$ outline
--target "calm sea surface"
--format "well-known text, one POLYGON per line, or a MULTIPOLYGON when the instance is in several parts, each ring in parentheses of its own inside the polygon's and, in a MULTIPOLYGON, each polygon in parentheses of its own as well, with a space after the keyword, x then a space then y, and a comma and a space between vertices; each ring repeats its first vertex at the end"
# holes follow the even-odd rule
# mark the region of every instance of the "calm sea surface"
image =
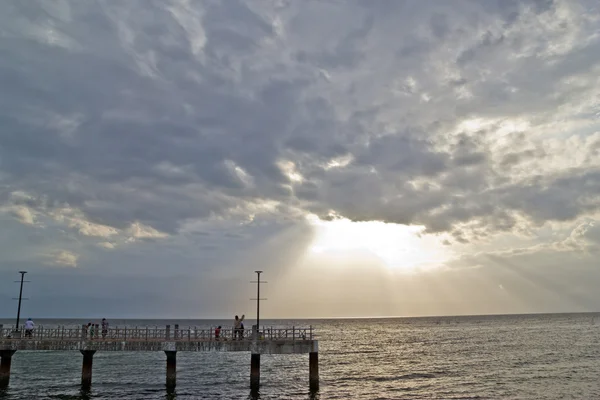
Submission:
MULTIPOLYGON (((308 355, 264 355, 261 359, 261 380, 259 399, 600 399, 600 314, 561 314, 556 315, 484 316, 462 317, 340 320, 264 321, 264 325, 314 325, 319 335, 321 388, 317 394, 310 394, 308 388, 308 355)), ((34 352, 18 351, 13 358, 10 389, 0 393, 2 399, 212 399, 251 399, 249 389, 250 357, 249 353, 177 353, 177 387, 175 396, 167 396, 165 386, 165 353, 97 353, 94 358, 93 387, 89 395, 82 395, 79 390, 82 356, 77 352, 34 352)), ((179 323, 181 328, 189 326, 208 327, 225 321, 110 320, 112 326, 152 326, 179 323)), ((78 325, 87 321, 73 320, 37 320, 38 325, 78 325)), ((0 321, 8 326, 12 321, 0 321)))

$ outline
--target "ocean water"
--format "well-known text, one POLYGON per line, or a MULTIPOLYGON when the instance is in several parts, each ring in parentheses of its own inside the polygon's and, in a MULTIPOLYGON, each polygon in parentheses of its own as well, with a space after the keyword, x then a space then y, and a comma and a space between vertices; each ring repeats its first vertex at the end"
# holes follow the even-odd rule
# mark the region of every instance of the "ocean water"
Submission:
MULTIPOLYGON (((78 352, 17 352, 13 358, 10 388, 0 394, 1 399, 248 399, 576 399, 600 399, 600 314, 584 314, 520 315, 424 318, 264 321, 264 325, 314 325, 319 336, 320 390, 310 394, 308 379, 308 355, 263 355, 261 359, 261 387, 257 396, 249 391, 250 353, 177 353, 177 387, 174 395, 165 392, 165 353, 97 353, 94 358, 92 391, 83 395, 79 389, 82 357, 78 352)), ((113 321, 110 325, 151 326, 179 323, 181 328, 189 326, 207 327, 217 323, 230 325, 230 321, 113 321)), ((37 320, 46 327, 58 324, 78 325, 86 321, 37 320)), ((0 321, 8 326, 11 321, 0 321)))

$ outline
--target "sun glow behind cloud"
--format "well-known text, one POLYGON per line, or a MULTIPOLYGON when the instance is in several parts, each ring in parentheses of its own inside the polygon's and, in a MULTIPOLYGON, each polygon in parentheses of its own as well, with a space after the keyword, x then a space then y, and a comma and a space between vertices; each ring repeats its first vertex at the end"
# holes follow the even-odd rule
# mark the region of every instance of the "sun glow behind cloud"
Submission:
POLYGON ((353 258, 358 252, 378 259, 390 269, 408 272, 412 271, 436 268, 440 266, 451 256, 441 243, 440 238, 423 234, 424 226, 411 226, 374 221, 356 222, 341 218, 330 221, 324 221, 315 216, 311 216, 307 219, 316 229, 314 240, 309 249, 309 255, 316 257, 323 256, 334 256, 338 259, 353 258))

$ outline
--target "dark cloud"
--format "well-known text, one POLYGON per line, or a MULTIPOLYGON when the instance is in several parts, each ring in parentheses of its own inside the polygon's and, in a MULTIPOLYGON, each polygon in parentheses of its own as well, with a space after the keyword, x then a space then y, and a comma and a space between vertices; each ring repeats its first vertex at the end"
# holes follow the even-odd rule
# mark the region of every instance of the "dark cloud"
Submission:
MULTIPOLYGON (((297 205, 296 198, 311 205, 307 209, 336 210, 353 219, 373 218, 398 222, 424 223, 450 230, 453 223, 481 217, 492 207, 508 207, 538 219, 572 219, 594 207, 582 208, 564 198, 562 187, 591 196, 590 186, 575 187, 578 177, 563 177, 559 188, 512 187, 507 195, 490 187, 492 178, 504 173, 490 167, 491 142, 462 135, 452 148, 437 146, 450 122, 440 125, 429 117, 458 101, 459 110, 486 115, 492 107, 510 118, 558 102, 549 98, 559 79, 589 71, 595 42, 567 49, 550 64, 528 57, 512 62, 498 58, 502 54, 516 54, 515 40, 526 38, 521 18, 558 16, 567 22, 574 19, 552 2, 537 2, 530 7, 506 2, 476 6, 472 40, 458 23, 461 17, 448 9, 384 4, 362 7, 354 25, 336 29, 323 45, 309 40, 297 49, 299 63, 277 54, 276 46, 295 46, 294 34, 306 30, 311 7, 280 10, 280 18, 291 20, 286 43, 270 12, 253 3, 197 4, 193 11, 163 2, 87 5, 66 2, 63 8, 33 2, 9 7, 3 16, 6 40, 0 72, 5 82, 2 121, 2 169, 11 179, 1 189, 4 201, 17 189, 44 200, 46 207, 66 204, 80 209, 94 222, 122 227, 137 220, 172 233, 183 220, 224 214, 241 205, 268 200, 297 205), (384 7, 430 18, 434 40, 400 35, 401 41, 389 44, 398 51, 412 41, 419 51, 395 76, 388 72, 372 80, 374 85, 405 76, 404 93, 413 98, 420 92, 429 92, 433 100, 419 108, 397 99, 361 117, 360 98, 355 106, 312 94, 327 87, 313 74, 321 68, 344 71, 367 71, 378 48, 369 49, 368 43, 391 29, 380 12, 384 7), (475 96, 464 100, 440 97, 444 79, 411 66, 426 60, 445 61, 438 51, 448 45, 465 49, 457 53, 457 83, 475 96), (280 167, 281 160, 291 161, 305 180, 290 192, 291 179, 280 167), (483 22, 496 18, 510 22, 510 32, 483 29, 483 22), (331 159, 350 154, 354 159, 339 171, 323 169, 331 159), (406 182, 429 179, 444 192, 407 188, 406 182), (477 199, 476 213, 454 203, 458 193, 477 199), (390 131, 385 109, 397 101, 396 128, 390 131), (502 90, 496 75, 482 81, 483 68, 502 69, 502 90), (450 209, 435 217, 452 216, 447 222, 433 222, 430 213, 441 205, 450 209), (492 206, 485 192, 491 190, 508 199, 492 206), (198 19, 182 19, 186 12, 197 12, 198 19), (518 88, 517 94, 500 93, 510 86, 518 88), (353 112, 357 122, 341 117, 353 112), (541 206, 536 208, 524 206, 537 200, 541 206), (526 101, 533 95, 539 96, 536 102, 526 101), (552 86, 539 86, 543 79, 552 86)), ((534 156, 533 150, 513 151, 502 156, 501 167, 517 165, 534 156)), ((344 82, 328 86, 343 96, 344 82)), ((361 96, 359 86, 353 86, 346 95, 361 96)), ((578 101, 577 91, 559 102, 578 101)), ((325 14, 337 8, 323 7, 325 14)))

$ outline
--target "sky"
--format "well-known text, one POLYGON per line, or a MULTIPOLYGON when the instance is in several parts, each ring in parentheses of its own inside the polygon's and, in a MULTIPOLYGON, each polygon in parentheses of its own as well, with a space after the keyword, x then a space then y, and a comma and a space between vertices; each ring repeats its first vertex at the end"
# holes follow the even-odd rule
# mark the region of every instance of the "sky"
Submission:
POLYGON ((19 270, 26 270, 24 317, 229 318, 237 313, 255 318, 255 270, 263 270, 261 318, 361 317, 600 311, 600 88, 600 5, 596 0, 477 1, 425 2, 418 0, 255 0, 133 0, 125 1, 34 0, 2 2, 0 17, 0 318, 16 315, 19 270))

